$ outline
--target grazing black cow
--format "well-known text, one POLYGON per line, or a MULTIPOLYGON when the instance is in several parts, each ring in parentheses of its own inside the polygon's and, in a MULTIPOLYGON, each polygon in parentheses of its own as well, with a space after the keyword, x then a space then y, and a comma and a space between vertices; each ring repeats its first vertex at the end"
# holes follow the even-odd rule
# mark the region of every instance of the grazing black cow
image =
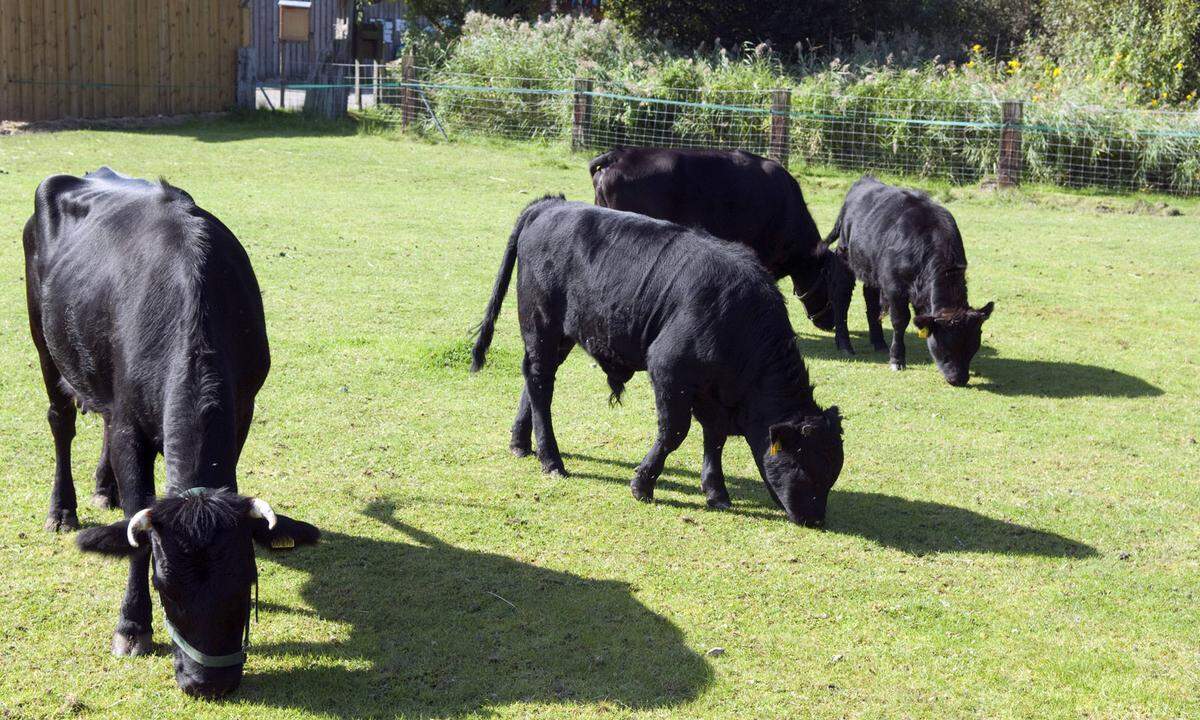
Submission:
POLYGON ((993 302, 975 310, 968 305, 966 278, 967 260, 959 231, 952 215, 923 192, 890 186, 868 176, 857 181, 850 189, 826 243, 838 241, 837 258, 830 273, 836 320, 835 338, 838 348, 853 354, 847 328, 847 311, 855 277, 862 282, 871 342, 876 350, 885 349, 880 314, 889 312, 893 329, 890 357, 892 370, 905 369, 904 333, 910 319, 909 304, 917 314, 912 319, 946 381, 957 387, 968 383, 970 362, 980 346, 982 324, 993 312, 993 302))
POLYGON ((48 417, 56 448, 56 466, 47 529, 66 530, 78 528, 70 454, 77 407, 103 415, 104 437, 95 497, 103 507, 119 502, 126 520, 79 533, 81 550, 129 557, 131 571, 111 650, 117 655, 140 655, 151 650, 151 600, 147 583, 150 566, 174 646, 176 681, 187 693, 212 698, 233 690, 240 682, 256 567, 252 539, 278 547, 316 541, 317 528, 273 513, 266 501, 237 495, 236 465, 251 423, 255 396, 268 374, 269 354, 259 287, 247 256, 233 234, 186 193, 167 184, 129 178, 104 168, 82 178, 60 174, 44 180, 37 189, 34 213, 24 228, 26 283, 30 325, 50 403, 48 417), (167 495, 156 502, 153 468, 157 453, 165 456, 167 495))
POLYGON ((776 280, 791 275, 794 289, 814 326, 827 331, 834 328, 825 272, 830 255, 807 208, 799 184, 779 163, 743 151, 687 150, 652 148, 617 148, 592 160, 589 167, 595 191, 595 205, 638 213, 705 230, 716 237, 748 245, 776 280))
POLYGON ((816 402, 780 293, 748 249, 672 223, 565 200, 561 196, 538 199, 523 211, 509 240, 473 353, 473 372, 482 367, 513 269, 517 265, 518 314, 525 347, 523 370, 526 381, 512 432, 511 448, 519 457, 531 452, 531 429, 536 431, 539 455, 544 472, 566 475, 551 423, 551 402, 557 369, 577 342, 605 371, 615 400, 635 371, 648 370, 655 394, 658 419, 658 438, 635 472, 631 487, 635 499, 650 500, 668 454, 685 439, 693 413, 704 430, 702 485, 711 508, 729 508, 730 501, 721 466, 721 452, 728 435, 745 436, 770 494, 794 523, 823 525, 828 493, 843 465, 841 418, 835 406, 823 411, 816 402))

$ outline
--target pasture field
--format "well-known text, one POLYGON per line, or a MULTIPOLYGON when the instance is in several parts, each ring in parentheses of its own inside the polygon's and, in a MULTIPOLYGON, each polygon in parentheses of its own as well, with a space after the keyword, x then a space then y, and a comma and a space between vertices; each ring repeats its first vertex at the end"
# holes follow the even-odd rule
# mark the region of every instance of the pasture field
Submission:
MULTIPOLYGON (((508 432, 521 384, 514 293, 509 295, 486 370, 468 375, 468 333, 481 316, 507 236, 520 207, 546 191, 590 201, 586 159, 556 147, 482 142, 434 144, 322 125, 239 118, 143 131, 80 131, 0 137, 0 455, 5 499, 0 525, 0 717, 358 718, 363 717, 950 718, 1186 718, 1200 710, 1200 202, 1168 200, 1183 216, 1166 218, 1138 198, 934 188, 960 221, 968 248, 972 302, 996 301, 969 389, 946 386, 911 333, 908 372, 895 375, 870 348, 857 292, 850 321, 859 356, 842 360, 789 297, 789 309, 822 404, 837 404, 845 414, 846 463, 823 532, 793 527, 772 504, 743 443, 731 440, 725 455, 734 510, 707 512, 699 488, 700 430, 670 457, 653 506, 634 502, 626 485, 655 433, 652 397, 644 374, 633 379, 623 405, 609 408, 604 375, 577 349, 559 374, 555 421, 571 478, 552 479, 507 452, 508 432), (137 176, 170 178, 226 223, 246 246, 263 289, 274 362, 240 468, 241 489, 324 529, 322 544, 287 554, 260 552, 261 608, 243 686, 224 704, 190 701, 176 688, 156 607, 157 656, 118 660, 107 653, 126 574, 126 563, 79 554, 71 537, 42 532, 53 462, 44 395, 26 320, 20 233, 37 183, 49 173, 90 171, 103 163, 137 176)), ((851 176, 826 173, 799 177, 820 229, 828 230, 851 176)), ((98 417, 81 417, 73 462, 81 500, 88 497, 100 441, 98 417)), ((112 523, 119 515, 82 504, 84 524, 112 523)))

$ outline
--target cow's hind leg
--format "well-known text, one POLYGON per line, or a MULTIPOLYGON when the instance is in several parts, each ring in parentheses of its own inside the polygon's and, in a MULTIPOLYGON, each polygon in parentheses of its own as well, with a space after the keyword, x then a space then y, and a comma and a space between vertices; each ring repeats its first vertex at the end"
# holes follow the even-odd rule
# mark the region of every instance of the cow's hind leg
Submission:
POLYGON ((104 429, 100 459, 95 472, 95 487, 91 499, 93 506, 102 509, 113 509, 119 507, 119 493, 115 474, 109 459, 109 423, 106 417, 104 423, 104 429))
POLYGON ((848 331, 848 313, 855 281, 853 274, 843 266, 836 265, 828 271, 830 275, 829 288, 831 309, 834 314, 834 322, 835 344, 838 350, 846 355, 855 355, 848 331))
POLYGON ((636 499, 644 501, 652 500, 657 479, 661 473, 668 455, 682 443, 689 431, 694 390, 672 377, 675 373, 670 370, 656 372, 652 369, 650 374, 655 393, 658 427, 656 442, 636 469, 631 485, 631 492, 636 499))
POLYGON ((707 505, 712 509, 723 510, 731 507, 731 502, 725 482, 722 465, 722 454, 727 435, 723 432, 718 431, 707 424, 702 423, 704 451, 701 479, 702 490, 705 492, 707 505))
POLYGON ((911 318, 907 298, 901 296, 889 298, 890 315, 893 331, 892 341, 890 351, 890 366, 892 370, 899 371, 906 369, 906 351, 904 339, 904 334, 911 318))
MULTIPOLYGON (((135 426, 116 420, 108 428, 108 457, 118 483, 122 509, 127 520, 140 510, 152 504, 154 499, 153 467, 156 450, 135 426)), ((151 600, 149 589, 150 548, 144 542, 142 551, 130 555, 127 585, 112 643, 112 654, 120 656, 136 656, 148 653, 152 648, 151 600)))
POLYGON ((882 309, 880 299, 880 292, 878 288, 868 286, 864 284, 862 291, 866 307, 866 312, 870 341, 875 351, 882 351, 889 348, 885 341, 882 328, 882 309))
POLYGON ((551 337, 552 331, 547 328, 539 328, 527 335, 523 372, 526 380, 526 392, 528 396, 532 427, 537 443, 537 449, 543 472, 564 477, 567 475, 552 427, 551 410, 556 371, 563 355, 562 344, 566 339, 559 336, 551 337))
MULTIPOLYGON (((532 433, 533 427, 531 406, 527 389, 523 386, 516 415, 511 431, 510 450, 516 457, 526 457, 532 453, 532 433)), ((556 368, 564 362, 574 345, 574 341, 564 338, 560 345, 556 368)))

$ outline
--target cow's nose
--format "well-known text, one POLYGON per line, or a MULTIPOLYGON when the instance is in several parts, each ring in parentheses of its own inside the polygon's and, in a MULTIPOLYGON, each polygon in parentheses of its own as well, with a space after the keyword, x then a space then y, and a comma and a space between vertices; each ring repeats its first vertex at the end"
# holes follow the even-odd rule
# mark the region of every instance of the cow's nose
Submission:
POLYGON ((233 668, 207 677, 182 668, 176 671, 177 682, 181 690, 189 696, 206 700, 217 700, 230 694, 240 685, 241 673, 233 668))
POLYGON ((959 376, 952 376, 947 378, 947 382, 951 385, 957 387, 964 387, 968 385, 969 379, 965 373, 959 376))

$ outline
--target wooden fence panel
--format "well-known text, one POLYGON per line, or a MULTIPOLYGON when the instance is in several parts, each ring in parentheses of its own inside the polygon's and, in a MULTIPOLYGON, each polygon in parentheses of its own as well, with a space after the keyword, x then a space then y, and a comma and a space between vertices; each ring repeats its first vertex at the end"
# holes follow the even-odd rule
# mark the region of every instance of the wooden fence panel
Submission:
POLYGON ((0 0, 0 120, 42 120, 70 117, 94 118, 224 110, 233 106, 236 97, 237 51, 251 35, 241 0, 0 0))

